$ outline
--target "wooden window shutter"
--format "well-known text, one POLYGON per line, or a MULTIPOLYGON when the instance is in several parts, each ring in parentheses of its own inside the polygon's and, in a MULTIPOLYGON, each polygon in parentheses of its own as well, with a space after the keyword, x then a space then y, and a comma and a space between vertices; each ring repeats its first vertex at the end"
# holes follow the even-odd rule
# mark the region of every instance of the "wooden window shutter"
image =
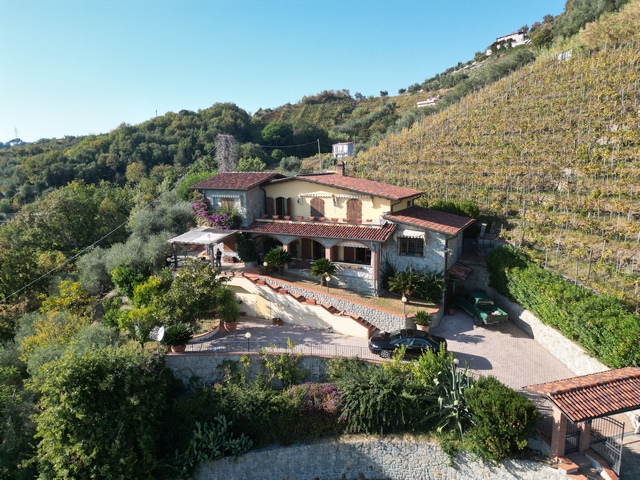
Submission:
POLYGON ((274 215, 275 208, 274 203, 274 199, 271 197, 267 197, 266 200, 266 214, 269 215, 274 215))
POLYGON ((357 220, 362 219, 362 205, 361 200, 357 199, 349 199, 347 202, 347 218, 350 220, 357 220))
POLYGON ((287 198, 286 199, 286 210, 284 214, 287 215, 291 215, 291 198, 289 197, 287 198))
POLYGON ((325 204, 322 198, 313 197, 310 203, 311 207, 310 212, 310 216, 317 217, 324 217, 325 209, 324 211, 325 204))
POLYGON ((220 206, 223 208, 227 208, 231 209, 234 208, 235 202, 233 198, 221 198, 220 201, 220 206))

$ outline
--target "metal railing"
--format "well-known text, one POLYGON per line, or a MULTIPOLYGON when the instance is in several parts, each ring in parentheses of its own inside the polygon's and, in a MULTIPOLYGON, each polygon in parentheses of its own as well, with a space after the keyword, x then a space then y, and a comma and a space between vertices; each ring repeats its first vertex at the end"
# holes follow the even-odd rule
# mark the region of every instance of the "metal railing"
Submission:
POLYGON ((208 353, 224 355, 267 352, 276 354, 289 353, 301 354, 305 356, 336 357, 357 357, 370 360, 381 358, 377 355, 371 353, 367 347, 339 344, 318 344, 308 343, 296 345, 291 349, 286 342, 267 342, 247 340, 230 340, 218 339, 210 342, 195 343, 187 345, 186 353, 208 353))

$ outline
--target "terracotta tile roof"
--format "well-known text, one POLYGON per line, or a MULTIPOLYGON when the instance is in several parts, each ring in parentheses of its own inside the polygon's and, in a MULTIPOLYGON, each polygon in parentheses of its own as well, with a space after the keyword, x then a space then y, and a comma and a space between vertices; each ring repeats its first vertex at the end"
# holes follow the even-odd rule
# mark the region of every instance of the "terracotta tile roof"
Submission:
POLYGON ((313 183, 345 189, 360 193, 396 200, 422 195, 424 191, 387 184, 370 180, 342 175, 335 173, 325 173, 327 174, 304 175, 300 175, 282 180, 285 181, 297 179, 313 183))
POLYGON ((384 218, 394 222, 398 222, 413 225, 431 230, 453 235, 457 235, 465 228, 473 223, 474 219, 453 214, 439 211, 417 206, 413 206, 394 213, 386 214, 384 218))
POLYGON ((396 228, 396 224, 388 223, 380 227, 368 226, 358 226, 331 224, 317 222, 264 221, 256 220, 250 225, 242 230, 253 233, 279 234, 286 235, 293 235, 309 237, 337 238, 347 240, 361 240, 381 242, 386 241, 396 228))
POLYGON ((195 184, 190 188, 195 189, 236 190, 248 190, 275 177, 285 177, 277 172, 224 172, 198 183, 195 184))
POLYGON ((546 396, 571 420, 576 422, 591 418, 595 418, 640 408, 640 367, 627 367, 618 369, 541 384, 524 387, 528 391, 546 396))

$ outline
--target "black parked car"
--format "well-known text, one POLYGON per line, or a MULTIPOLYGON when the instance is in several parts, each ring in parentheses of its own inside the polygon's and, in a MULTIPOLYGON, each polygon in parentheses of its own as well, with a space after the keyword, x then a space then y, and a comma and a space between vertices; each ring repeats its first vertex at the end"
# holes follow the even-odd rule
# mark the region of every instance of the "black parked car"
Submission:
POLYGON ((402 346, 406 346, 406 352, 404 356, 418 358, 427 348, 437 352, 442 346, 446 351, 447 347, 446 340, 442 337, 431 334, 427 332, 410 329, 404 329, 391 332, 379 332, 371 337, 368 344, 371 352, 379 355, 383 358, 389 358, 393 352, 402 346))

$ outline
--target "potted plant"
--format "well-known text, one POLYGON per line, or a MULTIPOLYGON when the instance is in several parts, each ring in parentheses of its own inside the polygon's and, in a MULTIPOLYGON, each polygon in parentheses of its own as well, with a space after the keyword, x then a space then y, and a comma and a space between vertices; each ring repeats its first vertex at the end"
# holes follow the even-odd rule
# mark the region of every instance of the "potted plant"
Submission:
POLYGON ((289 215, 284 215, 283 218, 285 220, 290 220, 291 218, 291 216, 289 215))
POLYGON ((216 307, 221 324, 226 332, 235 332, 237 328, 237 321, 240 315, 239 305, 234 291, 229 285, 224 285, 219 287, 218 291, 216 293, 216 307))
POLYGON ((165 330, 164 336, 161 343, 170 347, 171 351, 176 352, 184 352, 186 349, 186 344, 193 335, 193 330, 190 324, 182 322, 178 322, 167 327, 165 330))
POLYGON ((427 331, 429 330, 429 326, 431 322, 431 316, 427 311, 421 310, 415 314, 413 319, 417 330, 427 331))

